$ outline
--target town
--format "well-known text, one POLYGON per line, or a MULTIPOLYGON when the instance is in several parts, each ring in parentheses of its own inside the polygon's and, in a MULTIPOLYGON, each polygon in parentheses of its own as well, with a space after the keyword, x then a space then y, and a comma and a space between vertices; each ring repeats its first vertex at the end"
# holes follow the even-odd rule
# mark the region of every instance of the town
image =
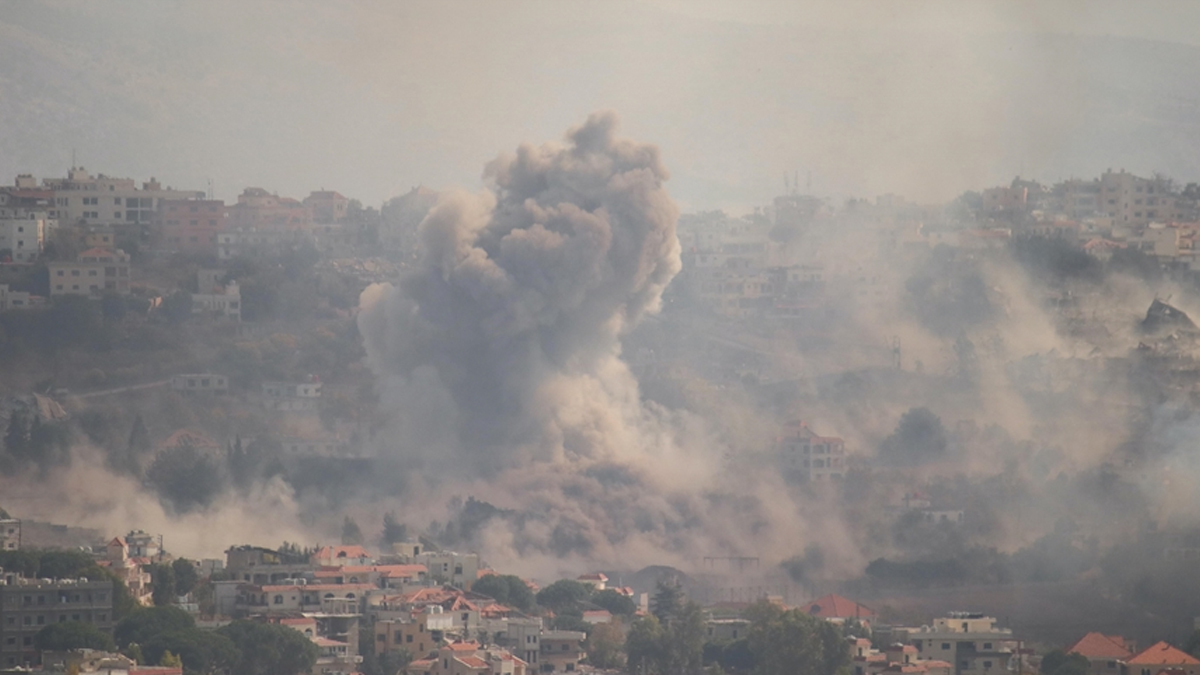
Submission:
MULTIPOLYGON (((625 338, 626 357, 648 400, 727 419, 743 399, 772 423, 723 461, 777 478, 800 507, 823 506, 862 537, 848 546, 817 540, 790 557, 714 549, 688 569, 607 561, 562 578, 492 564, 483 531, 490 522, 518 527, 526 515, 447 491, 452 521, 427 523, 403 509, 403 493, 388 476, 408 471, 382 453, 391 426, 356 326, 363 292, 376 284, 401 284, 421 256, 420 225, 440 195, 422 186, 375 208, 322 188, 299 200, 249 186, 229 205, 204 190, 183 190, 71 168, 65 179, 21 175, 0 191, 0 340, 4 346, 3 468, 31 489, 6 488, 0 531, 0 665, 5 672, 415 674, 571 672, 685 673, 710 672, 983 675, 998 671, 1055 675, 1195 675, 1200 671, 1191 592, 1173 593, 1199 552, 1190 524, 1172 521, 1171 502, 1142 497, 1135 486, 1148 475, 1184 471, 1147 426, 1142 445, 1113 443, 1082 464, 1075 418, 1110 411, 1098 432, 1152 401, 1185 424, 1200 386, 1191 355, 1200 331, 1174 299, 1128 289, 1138 283, 1193 292, 1200 230, 1200 187, 1119 171, 1047 185, 1021 178, 937 205, 917 205, 894 195, 837 204, 799 191, 799 175, 786 177, 784 195, 742 217, 713 212, 683 214, 678 224, 682 269, 664 293, 662 313, 625 338), (215 554, 211 536, 197 545, 188 530, 101 529, 83 515, 66 524, 37 520, 70 499, 53 481, 79 466, 88 452, 112 480, 133 479, 170 519, 206 513, 280 482, 309 508, 305 541, 221 541, 224 558, 177 555, 174 546, 215 554), (1057 614, 1051 627, 1035 601, 1025 613, 983 597, 988 611, 962 611, 978 589, 1035 588, 1046 599, 1081 592, 1108 599, 1092 616, 1057 614), (1020 396, 1039 402, 1029 434, 970 397, 999 365, 1020 396), (1014 352, 1031 316, 1048 323, 1054 349, 1014 352), (375 530, 352 517, 363 494, 397 505, 375 530), (1000 467, 956 477, 970 459, 989 453, 1000 467), (1022 508, 1058 514, 1056 522, 1021 521, 1022 508), (1072 385, 1103 378, 1109 388, 1084 396, 1072 385), (864 414, 866 407, 901 402, 898 415, 864 414), (1021 541, 1000 552, 995 543, 1004 531, 1021 541), (1126 565, 1127 548, 1152 553, 1126 565)), ((589 550, 565 536, 561 558, 589 550)))

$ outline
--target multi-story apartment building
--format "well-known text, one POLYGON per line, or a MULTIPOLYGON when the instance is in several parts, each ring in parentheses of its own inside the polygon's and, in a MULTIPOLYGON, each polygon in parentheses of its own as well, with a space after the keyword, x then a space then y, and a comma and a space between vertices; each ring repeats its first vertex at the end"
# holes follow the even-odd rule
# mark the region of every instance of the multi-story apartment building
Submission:
POLYGON ((73 167, 65 179, 43 179, 43 188, 54 193, 51 216, 64 225, 111 225, 132 233, 143 240, 147 240, 157 211, 163 200, 204 199, 204 191, 178 190, 163 186, 153 178, 138 187, 133 179, 109 177, 103 174, 92 176, 82 167, 73 167))
POLYGON ((374 623, 375 638, 374 649, 375 656, 406 650, 415 658, 421 658, 432 650, 436 649, 445 636, 453 627, 453 618, 440 606, 434 605, 412 613, 405 618, 379 620, 374 623))
POLYGON ((21 521, 18 519, 8 518, 0 519, 0 550, 8 551, 20 549, 21 540, 21 521))
POLYGON ((778 459, 785 473, 808 481, 825 481, 843 478, 846 470, 845 445, 842 438, 818 436, 803 421, 795 420, 785 424, 778 445, 778 459))
POLYGON ((3 573, 0 585, 0 666, 8 668, 38 664, 40 656, 34 646, 34 636, 47 625, 69 621, 77 621, 92 624, 105 633, 112 634, 113 584, 111 580, 95 581, 84 579, 25 579, 13 573, 3 573))
POLYGON ((155 249, 197 255, 213 255, 217 251, 218 235, 227 223, 227 207, 223 201, 208 199, 165 199, 160 201, 153 223, 152 241, 155 249))
POLYGON ((128 294, 130 290, 130 257, 120 249, 112 250, 94 248, 80 253, 74 262, 60 261, 48 263, 51 296, 76 295, 91 297, 98 297, 107 292, 115 292, 121 294, 128 294))
POLYGON ((954 612, 943 618, 934 619, 933 625, 916 628, 893 629, 893 636, 901 642, 906 642, 916 648, 920 659, 945 661, 953 665, 953 675, 995 675, 1008 671, 1013 660, 1017 655, 1018 643, 1011 630, 997 627, 995 618, 976 613, 954 612))
POLYGON ((1147 179, 1123 171, 1115 172, 1108 170, 1099 179, 1099 211, 1112 218, 1113 222, 1125 225, 1140 226, 1156 221, 1168 221, 1180 219, 1181 214, 1176 211, 1176 196, 1173 192, 1170 179, 1160 176, 1147 179))

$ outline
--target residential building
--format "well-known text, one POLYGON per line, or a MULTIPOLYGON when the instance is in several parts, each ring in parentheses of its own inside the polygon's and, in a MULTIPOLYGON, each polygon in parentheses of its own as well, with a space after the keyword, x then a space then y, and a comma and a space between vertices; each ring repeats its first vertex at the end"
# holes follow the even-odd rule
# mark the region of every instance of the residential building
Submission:
POLYGON ((934 619, 934 625, 892 630, 899 642, 911 644, 922 659, 944 661, 953 665, 953 675, 992 675, 1007 670, 1016 656, 1017 642, 1013 636, 1011 630, 997 627, 995 619, 978 613, 954 612, 946 617, 934 619))
POLYGON ((738 618, 714 619, 706 620, 706 637, 708 641, 729 642, 744 638, 749 634, 750 620, 738 618))
POLYGON ((1129 675, 1156 675, 1161 672, 1166 671, 1176 675, 1200 675, 1200 660, 1181 650, 1165 642, 1160 641, 1132 657, 1128 660, 1125 672, 1129 675))
POLYGON ((151 559, 160 558, 163 552, 161 545, 161 537, 150 534, 142 530, 136 530, 128 533, 124 539, 129 548, 129 555, 133 557, 151 559))
POLYGON ((204 191, 180 190, 162 186, 154 177, 142 183, 140 189, 133 179, 109 177, 103 174, 92 176, 82 167, 73 167, 65 179, 43 179, 43 189, 53 191, 54 203, 50 215, 64 225, 107 225, 135 237, 140 241, 149 241, 152 227, 157 212, 163 200, 204 199, 204 191))
POLYGON ((838 480, 843 477, 846 469, 846 456, 844 442, 841 438, 820 436, 811 430, 804 421, 795 420, 785 424, 778 442, 777 457, 784 473, 804 481, 821 481, 838 480))
POLYGON ((413 661, 403 671, 409 675, 526 675, 526 662, 501 649, 486 649, 474 641, 458 641, 441 646, 436 653, 426 658, 413 661))
POLYGON ((269 410, 292 411, 312 411, 316 410, 321 394, 321 381, 315 376, 310 376, 303 382, 264 382, 262 386, 263 404, 269 410))
POLYGON ((140 666, 132 659, 122 654, 84 648, 63 652, 42 652, 41 672, 48 674, 81 674, 94 673, 106 675, 182 675, 182 667, 140 666))
POLYGON ((312 564, 328 567, 355 566, 365 566, 373 564, 374 558, 364 547, 356 545, 323 546, 313 553, 310 560, 312 564))
POLYGON ((312 192, 303 201, 303 205, 310 209, 313 221, 318 224, 328 224, 342 222, 346 216, 350 200, 336 191, 321 190, 312 192))
POLYGON ((51 296, 76 295, 96 298, 107 292, 115 292, 121 294, 128 294, 130 290, 130 257, 120 249, 114 250, 95 248, 80 253, 75 262, 57 261, 48 264, 51 296))
POLYGON ((262 188, 248 187, 240 194, 236 203, 228 208, 229 229, 240 231, 267 231, 271 230, 306 231, 311 229, 313 221, 313 213, 312 208, 293 198, 283 197, 269 193, 262 188))
POLYGON ((1177 214, 1175 206, 1176 197, 1173 191, 1170 179, 1160 176, 1147 179, 1139 177, 1124 171, 1114 172, 1110 169, 1100 176, 1099 210, 1120 223, 1137 226, 1143 226, 1155 221, 1179 220, 1182 214, 1177 214))
POLYGON ((30 293, 21 291, 12 291, 7 284, 0 284, 0 311, 5 311, 13 309, 26 309, 31 307, 32 297, 30 293))
POLYGON ((226 552, 226 568, 233 579, 256 584, 268 584, 281 583, 287 579, 302 578, 314 570, 315 566, 306 555, 289 553, 261 547, 244 545, 229 548, 226 552))
POLYGON ((1089 663, 1088 675, 1125 675, 1127 663, 1133 655, 1134 645, 1120 636, 1111 636, 1096 632, 1090 632, 1068 649, 1067 653, 1077 653, 1088 659, 1089 663))
POLYGON ((228 393, 228 376, 209 373, 200 373, 198 374, 184 374, 174 375, 171 379, 171 386, 172 390, 186 394, 217 394, 222 395, 228 393))
POLYGON ((574 672, 586 655, 583 649, 583 642, 586 638, 586 633, 577 631, 553 630, 543 632, 540 637, 541 646, 538 663, 538 670, 543 673, 566 672, 574 672))
POLYGON ((68 621, 78 621, 92 624, 101 631, 111 635, 113 624, 113 582, 108 579, 97 581, 86 579, 27 579, 10 572, 2 572, 0 587, 0 666, 6 667, 29 666, 38 664, 40 656, 34 646, 34 636, 46 625, 68 621))
POLYGON ((21 541, 21 520, 12 518, 4 518, 0 520, 0 550, 10 551, 20 549, 21 541))
POLYGON ((590 586, 596 591, 601 591, 606 589, 608 577, 601 572, 584 574, 576 578, 576 581, 590 586))
POLYGON ((240 322, 241 316, 240 288, 236 281, 231 281, 218 292, 200 293, 192 294, 192 313, 215 315, 240 322))
POLYGON ((855 620, 868 623, 876 619, 877 613, 869 607, 835 594, 830 594, 798 607, 800 611, 815 617, 831 621, 840 622, 848 620, 855 620))
POLYGON ((439 579, 456 587, 465 589, 470 587, 478 577, 479 563, 479 555, 472 553, 464 554, 451 551, 442 551, 438 552, 425 552, 415 560, 426 566, 431 579, 439 579))
POLYGON ((145 568, 153 562, 151 556, 132 556, 125 537, 115 537, 107 543, 105 559, 98 564, 105 567, 124 583, 131 596, 138 602, 146 607, 152 605, 152 583, 151 575, 145 568))
POLYGON ((0 208, 0 262, 30 263, 38 259, 42 254, 47 236, 54 226, 54 221, 48 218, 46 212, 35 212, 15 213, 11 210, 0 208))
POLYGON ((452 617, 440 606, 434 605, 419 611, 410 612, 405 618, 377 620, 374 625, 375 635, 374 651, 375 655, 406 650, 415 658, 424 657, 437 647, 453 627, 452 617))
POLYGON ((154 216, 152 235, 152 245, 158 250, 197 255, 214 255, 217 250, 217 235, 225 228, 227 217, 227 207, 222 200, 194 198, 190 199, 161 199, 154 216))

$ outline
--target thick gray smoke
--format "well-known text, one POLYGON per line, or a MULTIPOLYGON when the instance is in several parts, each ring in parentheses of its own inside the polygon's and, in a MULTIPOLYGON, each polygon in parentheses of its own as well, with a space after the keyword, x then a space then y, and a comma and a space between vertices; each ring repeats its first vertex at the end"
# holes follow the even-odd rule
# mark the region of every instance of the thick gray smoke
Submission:
POLYGON ((452 444, 441 448, 437 460, 471 461, 464 469, 491 472, 532 460, 611 459, 618 451, 606 429, 613 411, 636 395, 619 360, 619 336, 647 313, 657 311, 663 289, 680 268, 680 247, 674 230, 678 212, 662 183, 668 178, 655 147, 616 138, 616 114, 598 113, 567 135, 567 145, 522 146, 515 155, 500 156, 485 169, 497 191, 474 195, 458 192, 443 198, 420 226, 422 257, 417 269, 396 288, 389 288, 360 321, 371 360, 378 374, 420 389, 419 396, 443 398, 430 412, 451 421, 452 444))
POLYGON ((721 456, 698 420, 641 402, 637 382, 620 356, 620 336, 659 307, 663 290, 680 268, 680 248, 675 229, 678 210, 663 186, 667 176, 656 148, 617 137, 617 115, 605 111, 568 132, 565 144, 526 145, 489 163, 484 174, 495 189, 474 195, 460 192, 443 197, 420 226, 422 253, 415 270, 398 285, 367 289, 359 322, 370 362, 381 382, 384 406, 395 412, 387 452, 401 461, 415 505, 446 500, 449 495, 475 496, 513 511, 484 531, 493 561, 506 557, 499 547, 515 555, 586 556, 591 560, 678 559, 670 553, 693 554, 721 545, 704 533, 738 531, 721 514, 739 518, 763 508, 757 502, 713 497, 721 456))

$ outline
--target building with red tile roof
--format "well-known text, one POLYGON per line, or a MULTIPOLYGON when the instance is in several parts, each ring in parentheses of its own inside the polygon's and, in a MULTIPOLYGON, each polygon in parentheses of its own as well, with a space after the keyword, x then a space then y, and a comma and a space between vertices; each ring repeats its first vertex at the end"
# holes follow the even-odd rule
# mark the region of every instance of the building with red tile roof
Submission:
POLYGON ((835 594, 830 594, 799 607, 798 609, 812 616, 828 620, 839 619, 839 620, 854 619, 865 621, 873 620, 878 615, 875 611, 856 602, 835 594))
POLYGON ((1097 632, 1089 632, 1075 644, 1067 650, 1067 653, 1077 653, 1091 660, 1105 660, 1126 661, 1132 657, 1133 653, 1125 639, 1120 636, 1110 636, 1097 632))
POLYGON ((1200 675, 1200 660, 1164 641, 1160 641, 1127 660, 1127 671, 1129 675, 1155 675, 1161 671, 1170 669, 1183 671, 1178 675, 1200 675))

